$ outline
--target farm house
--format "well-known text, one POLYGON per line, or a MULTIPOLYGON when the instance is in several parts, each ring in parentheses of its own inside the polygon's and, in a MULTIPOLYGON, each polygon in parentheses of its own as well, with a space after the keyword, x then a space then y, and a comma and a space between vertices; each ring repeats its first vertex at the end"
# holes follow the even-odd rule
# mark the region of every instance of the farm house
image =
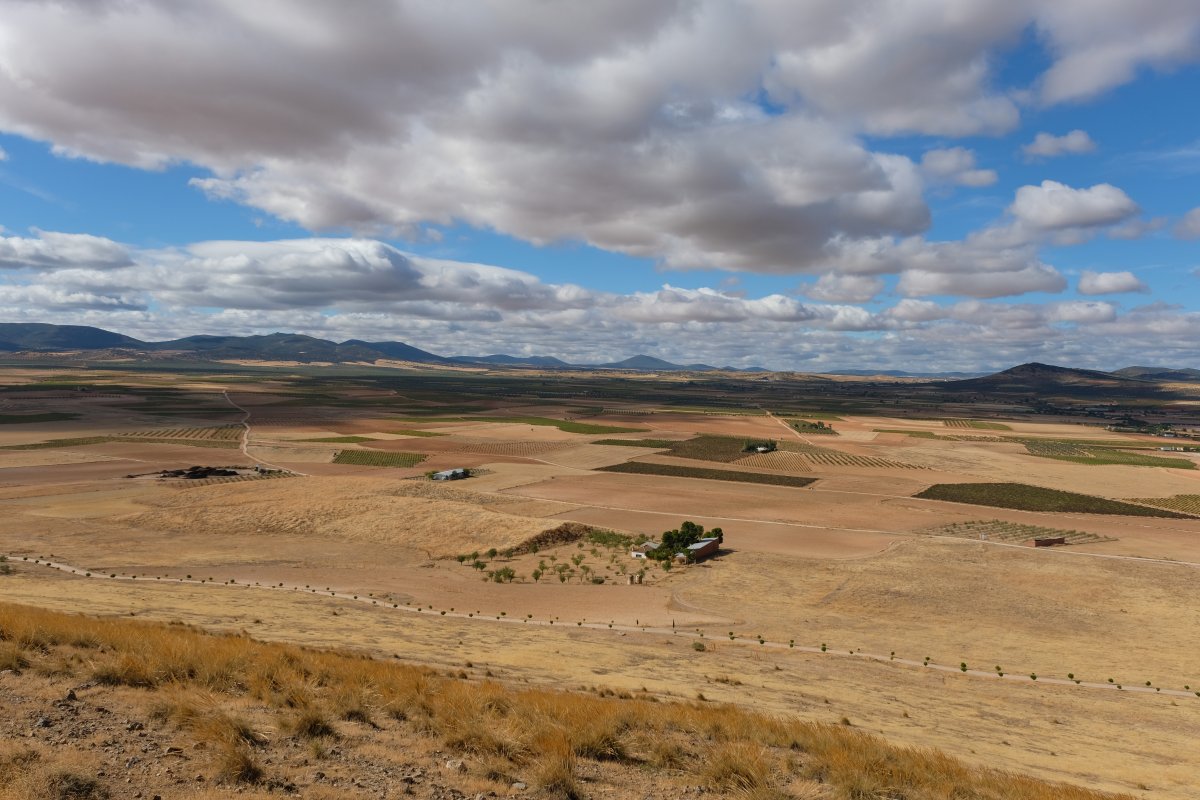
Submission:
POLYGON ((697 562, 716 554, 718 552, 720 544, 720 538, 704 538, 693 544, 688 546, 685 553, 680 553, 675 556, 675 560, 681 562, 697 562))
POLYGON ((469 477, 468 471, 464 468, 456 468, 452 469, 436 472, 430 476, 432 480, 439 481, 443 481, 463 479, 469 477))

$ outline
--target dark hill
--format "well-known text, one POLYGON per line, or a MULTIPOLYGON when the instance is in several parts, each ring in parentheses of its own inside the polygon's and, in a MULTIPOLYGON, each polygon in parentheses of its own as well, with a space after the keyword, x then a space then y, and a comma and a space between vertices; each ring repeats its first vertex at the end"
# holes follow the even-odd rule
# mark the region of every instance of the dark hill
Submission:
POLYGON ((1189 368, 1176 369, 1161 367, 1131 366, 1114 371, 1113 374, 1118 376, 1146 380, 1168 382, 1200 382, 1200 370, 1189 368))
POLYGON ((149 345, 148 349, 185 351, 209 358, 220 359, 281 360, 309 362, 318 361, 373 361, 380 357, 379 353, 366 347, 351 345, 341 345, 325 340, 299 334, 274 333, 267 335, 235 336, 221 336, 199 335, 149 345))
POLYGON ((50 351, 125 348, 144 348, 146 343, 133 338, 90 326, 59 325, 40 323, 0 323, 0 341, 4 342, 2 349, 28 351, 50 351))
POLYGON ((632 357, 616 362, 594 365, 599 368, 610 369, 619 369, 645 371, 712 371, 717 369, 709 365, 699 364, 680 365, 651 356, 643 354, 639 354, 632 357))
POLYGON ((1115 375, 1107 372, 1063 367, 1035 362, 1021 365, 987 376, 963 380, 938 382, 934 384, 946 390, 983 393, 1044 396, 1059 395, 1086 397, 1110 394, 1141 395, 1158 393, 1158 387, 1152 382, 1115 375))
POLYGON ((424 363, 444 363, 452 360, 417 348, 402 342, 389 341, 381 342, 369 342, 353 339, 341 343, 340 347, 349 347, 362 348, 372 351, 392 360, 408 361, 424 363))
POLYGON ((539 367, 546 368, 573 368, 573 365, 554 357, 546 356, 540 356, 518 357, 505 354, 495 354, 484 356, 456 356, 449 358, 452 362, 464 363, 539 367))

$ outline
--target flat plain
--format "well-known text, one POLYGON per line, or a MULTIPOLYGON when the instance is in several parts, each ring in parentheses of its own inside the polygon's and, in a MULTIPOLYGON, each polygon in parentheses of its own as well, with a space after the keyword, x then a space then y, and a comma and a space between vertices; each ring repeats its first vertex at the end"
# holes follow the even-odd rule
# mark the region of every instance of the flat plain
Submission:
MULTIPOLYGON (((1109 431, 1082 413, 1032 414, 1018 404, 963 400, 914 383, 883 389, 884 404, 802 381, 497 371, 369 369, 334 375, 306 366, 226 364, 195 371, 112 365, 103 370, 11 365, 0 371, 4 424, 0 430, 0 548, 12 573, 0 576, 0 600, 51 610, 189 624, 279 642, 342 649, 448 670, 482 670, 506 685, 640 693, 666 700, 726 704, 873 732, 902 747, 935 748, 971 764, 1106 791, 1182 800, 1192 795, 1200 765, 1200 597, 1200 524, 1175 497, 1200 495, 1197 454, 1165 453, 1188 464, 1076 463, 1031 453, 1029 441, 1154 457, 1162 438, 1109 431), (669 569, 580 530, 654 538, 688 520, 725 531, 718 557, 669 569), (1022 510, 1024 485, 1182 512, 1176 517, 1022 510), (1002 531, 1024 526, 1078 532, 1069 546, 1044 548, 1016 539, 939 536, 952 526, 982 520, 1002 531), (931 485, 1012 484, 1008 509, 920 497, 931 485), (793 486, 689 476, 688 469, 803 479, 793 486), (200 465, 238 468, 240 475, 191 481, 161 474, 200 465), (793 419, 827 419, 837 434, 806 435, 793 419), (434 483, 428 472, 470 467, 468 480, 434 483), (644 465, 637 474, 604 470, 629 463, 644 465)), ((1165 402, 1155 409, 1187 419, 1191 402, 1165 402)), ((788 796, 833 797, 814 784, 788 796)))

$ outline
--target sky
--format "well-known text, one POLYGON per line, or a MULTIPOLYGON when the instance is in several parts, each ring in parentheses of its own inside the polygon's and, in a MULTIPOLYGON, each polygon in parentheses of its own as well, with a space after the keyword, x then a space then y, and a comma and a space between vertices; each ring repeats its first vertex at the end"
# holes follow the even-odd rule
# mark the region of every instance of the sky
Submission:
POLYGON ((1033 361, 1109 370, 1133 364, 1200 368, 1200 5, 1193 0, 718 0, 707 2, 623 0, 361 0, 347 4, 315 0, 0 0, 0 321, 93 325, 151 341, 196 334, 304 333, 334 340, 402 341, 441 354, 553 355, 574 362, 603 362, 643 352, 678 362, 810 371, 873 369, 985 371, 1033 361))

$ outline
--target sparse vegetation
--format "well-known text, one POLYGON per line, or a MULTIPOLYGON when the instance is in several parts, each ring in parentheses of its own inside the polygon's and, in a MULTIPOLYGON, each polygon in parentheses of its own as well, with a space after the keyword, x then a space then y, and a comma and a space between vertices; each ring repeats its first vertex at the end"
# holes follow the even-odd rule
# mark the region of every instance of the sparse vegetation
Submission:
MULTIPOLYGON (((642 775, 658 780, 662 768, 672 769, 671 781, 690 781, 756 798, 779 797, 788 781, 820 779, 836 796, 934 798, 957 794, 1023 800, 1100 800, 1105 796, 1088 790, 965 765, 948 756, 920 749, 895 747, 856 727, 780 718, 713 703, 666 702, 518 688, 436 674, 432 670, 354 656, 255 641, 243 636, 213 636, 188 628, 140 623, 124 619, 92 619, 0 604, 0 639, 21 649, 35 662, 63 656, 85 635, 94 642, 86 659, 64 660, 75 671, 106 668, 153 692, 201 692, 208 701, 169 702, 164 716, 208 744, 214 778, 232 783, 271 780, 277 767, 255 753, 268 742, 229 712, 233 707, 258 709, 276 719, 280 735, 310 741, 317 758, 328 752, 321 742, 337 736, 329 720, 348 701, 388 720, 397 732, 467 756, 507 782, 523 774, 539 789, 564 797, 580 796, 578 759, 642 766, 642 775)), ((64 773, 50 753, 11 743, 0 748, 0 787, 33 787, 25 797, 103 798, 108 791, 99 779, 75 775, 69 780, 84 793, 56 794, 52 784, 65 785, 64 773)))
POLYGON ((809 435, 838 435, 837 431, 823 420, 812 421, 800 419, 787 420, 792 427, 802 434, 809 435))
POLYGON ((1020 543, 1035 539, 1054 538, 1063 538, 1066 544, 1072 545, 1112 541, 1117 539, 1083 531, 1052 528, 1000 520, 974 520, 965 522, 951 523, 924 529, 920 532, 930 535, 1011 543, 1020 543))

